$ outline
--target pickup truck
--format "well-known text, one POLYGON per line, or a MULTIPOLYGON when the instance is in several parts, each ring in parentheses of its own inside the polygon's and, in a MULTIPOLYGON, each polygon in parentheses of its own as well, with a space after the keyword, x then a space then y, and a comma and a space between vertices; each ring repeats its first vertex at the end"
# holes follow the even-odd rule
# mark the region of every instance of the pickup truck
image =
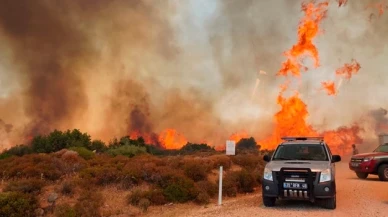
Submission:
POLYGON ((262 182, 262 197, 264 206, 270 207, 275 206, 276 200, 302 200, 314 202, 318 201, 322 202, 323 207, 330 209, 336 209, 336 190, 335 167, 335 163, 341 161, 341 156, 332 154, 328 145, 323 139, 323 137, 283 137, 284 142, 280 143, 272 156, 266 155, 263 157, 264 161, 268 162, 265 167, 262 182))
POLYGON ((357 177, 361 179, 366 179, 369 174, 378 175, 380 181, 388 181, 388 143, 384 143, 376 148, 375 150, 369 153, 363 153, 357 154, 352 156, 349 164, 349 168, 356 173, 357 177))

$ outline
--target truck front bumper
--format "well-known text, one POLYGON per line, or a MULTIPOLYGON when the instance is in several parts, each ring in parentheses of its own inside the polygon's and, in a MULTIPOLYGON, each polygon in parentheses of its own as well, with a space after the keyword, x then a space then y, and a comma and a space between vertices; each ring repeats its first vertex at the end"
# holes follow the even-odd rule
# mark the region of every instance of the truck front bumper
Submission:
POLYGON ((316 197, 317 199, 324 198, 331 198, 335 196, 336 192, 336 186, 334 181, 332 181, 321 183, 314 184, 311 189, 305 190, 296 190, 296 194, 294 190, 284 190, 280 193, 279 190, 278 183, 271 181, 263 179, 262 182, 262 195, 265 197, 273 197, 285 199, 314 200, 316 197), (310 196, 306 197, 304 191, 306 191, 306 194, 310 196), (309 192, 312 191, 312 193, 309 192))

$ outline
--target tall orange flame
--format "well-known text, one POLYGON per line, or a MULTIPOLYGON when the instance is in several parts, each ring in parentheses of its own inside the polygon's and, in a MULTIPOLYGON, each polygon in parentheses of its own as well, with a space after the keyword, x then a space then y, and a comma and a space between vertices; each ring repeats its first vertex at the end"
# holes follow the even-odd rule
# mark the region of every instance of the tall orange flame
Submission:
POLYGON ((165 129, 159 136, 159 142, 167 149, 179 149, 183 147, 183 146, 187 144, 187 140, 183 135, 179 133, 174 129, 165 129))
POLYGON ((305 15, 300 22, 298 29, 298 42, 288 51, 283 54, 287 57, 287 61, 283 62, 281 68, 277 74, 280 75, 286 76, 289 71, 293 76, 299 77, 301 70, 306 71, 308 68, 302 65, 299 61, 303 55, 308 55, 312 57, 314 61, 314 66, 316 67, 320 66, 318 50, 317 47, 313 44, 313 40, 320 32, 319 26, 323 18, 325 18, 327 10, 328 2, 324 2, 320 3, 316 6, 312 3, 307 3, 309 4, 302 3, 302 10, 304 11, 305 15))
MULTIPOLYGON (((277 99, 277 104, 281 107, 280 111, 276 113, 274 117, 275 127, 273 133, 267 138, 259 142, 263 149, 274 149, 281 141, 281 137, 286 136, 324 136, 325 140, 335 152, 340 152, 343 154, 349 151, 347 147, 352 143, 360 142, 362 140, 358 135, 360 128, 354 126, 350 128, 344 127, 336 130, 323 132, 319 133, 310 125, 305 121, 309 114, 307 106, 300 97, 298 92, 287 98, 283 96, 283 92, 288 88, 289 80, 281 86, 281 90, 277 99)), ((298 41, 289 51, 285 52, 287 59, 283 64, 277 75, 280 76, 286 76, 290 72, 292 76, 299 77, 302 70, 306 71, 307 67, 303 65, 300 59, 305 55, 310 56, 314 61, 314 66, 318 67, 320 62, 317 48, 313 43, 313 39, 317 36, 320 31, 319 26, 327 11, 328 2, 324 2, 316 5, 314 3, 302 4, 302 9, 305 14, 300 23, 298 30, 298 41)), ((334 82, 323 82, 324 87, 331 94, 335 94, 335 89, 334 82)), ((359 65, 354 66, 351 69, 352 72, 359 69, 359 65)), ((338 74, 344 75, 340 69, 338 74)))

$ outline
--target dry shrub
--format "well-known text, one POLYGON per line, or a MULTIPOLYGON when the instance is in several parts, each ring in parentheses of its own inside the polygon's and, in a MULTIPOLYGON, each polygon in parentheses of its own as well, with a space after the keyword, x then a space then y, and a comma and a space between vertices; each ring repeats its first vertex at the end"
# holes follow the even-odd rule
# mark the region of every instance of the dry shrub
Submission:
POLYGON ((71 196, 73 195, 75 191, 75 187, 76 187, 74 182, 69 181, 65 181, 65 183, 64 181, 61 187, 61 193, 64 195, 71 196))
POLYGON ((252 171, 261 166, 264 165, 264 161, 263 161, 261 156, 260 155, 248 154, 243 154, 245 155, 240 155, 232 156, 232 159, 233 163, 234 163, 249 171, 252 171))
POLYGON ((33 179, 28 179, 30 180, 13 181, 8 184, 4 190, 5 191, 14 191, 24 193, 40 193, 41 189, 45 186, 45 182, 43 180, 33 179))
POLYGON ((213 169, 217 169, 221 166, 223 166, 223 170, 229 170, 232 164, 231 158, 225 155, 212 155, 214 156, 210 156, 209 159, 212 163, 211 164, 213 167, 213 169))
POLYGON ((137 189, 133 190, 127 197, 127 203, 135 206, 139 206, 139 204, 142 199, 146 199, 149 200, 151 204, 156 205, 162 205, 167 203, 165 202, 167 202, 162 190, 158 189, 154 188, 156 189, 145 190, 147 191, 137 189))
POLYGON ((210 197, 206 192, 201 190, 198 194, 195 200, 195 202, 202 205, 203 204, 208 204, 210 201, 210 197))
POLYGON ((62 170, 64 162, 58 158, 45 154, 33 154, 29 155, 26 155, 22 157, 16 157, 5 159, 1 162, 2 164, 2 171, 1 176, 7 178, 40 178, 43 174, 43 178, 54 181, 59 179, 63 174, 62 170))
POLYGON ((76 216, 89 217, 99 217, 101 216, 100 211, 100 207, 103 205, 104 201, 103 197, 101 193, 94 190, 84 190, 80 195, 76 204, 75 205, 74 209, 76 213, 76 216))
POLYGON ((248 171, 244 169, 240 171, 233 171, 228 173, 223 181, 223 191, 225 191, 226 195, 232 197, 236 196, 238 192, 239 193, 246 193, 253 192, 255 187, 258 185, 254 176, 252 173, 248 171))
POLYGON ((118 171, 117 168, 110 165, 105 165, 107 166, 100 166, 90 167, 85 169, 80 172, 80 177, 86 179, 90 180, 93 183, 97 185, 104 186, 111 184, 117 183, 120 179, 122 175, 121 171, 118 171))
POLYGON ((76 217, 76 211, 70 205, 66 204, 61 204, 63 205, 57 205, 54 212, 56 217, 76 217))
POLYGON ((211 197, 217 196, 216 195, 218 191, 218 186, 216 184, 206 180, 202 181, 200 181, 196 183, 198 189, 200 189, 204 191, 211 197))
POLYGON ((211 168, 207 165, 210 165, 203 162, 205 161, 200 160, 196 160, 192 159, 194 160, 188 160, 184 161, 183 167, 185 175, 190 178, 194 181, 198 181, 205 180, 207 177, 207 175, 211 168))
POLYGON ((142 198, 139 202, 138 206, 142 209, 143 212, 146 212, 147 211, 149 206, 150 206, 151 202, 147 199, 146 198, 142 198))

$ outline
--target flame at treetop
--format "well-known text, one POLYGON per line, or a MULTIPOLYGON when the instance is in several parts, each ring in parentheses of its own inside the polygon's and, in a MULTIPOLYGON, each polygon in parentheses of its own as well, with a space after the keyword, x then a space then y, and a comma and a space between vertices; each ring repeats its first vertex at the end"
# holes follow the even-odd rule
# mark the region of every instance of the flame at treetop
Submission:
POLYGON ((245 138, 249 138, 249 136, 247 132, 243 131, 244 132, 236 133, 232 134, 229 138, 229 140, 232 140, 236 142, 236 143, 240 141, 241 139, 245 138))

